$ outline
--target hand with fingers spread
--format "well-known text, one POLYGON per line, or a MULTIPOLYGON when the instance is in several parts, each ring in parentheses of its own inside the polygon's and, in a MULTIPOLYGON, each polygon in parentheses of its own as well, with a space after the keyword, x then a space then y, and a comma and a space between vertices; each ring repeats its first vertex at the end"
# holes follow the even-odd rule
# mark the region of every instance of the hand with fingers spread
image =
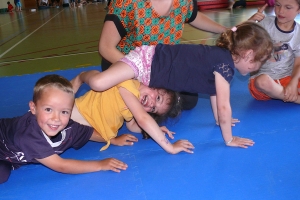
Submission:
POLYGON ((263 20, 265 17, 264 13, 263 12, 268 5, 269 4, 266 4, 262 7, 258 8, 257 14, 256 12, 253 16, 252 16, 248 19, 254 21, 256 22, 259 22, 263 20))
POLYGON ((254 141, 250 139, 244 138, 233 136, 231 140, 227 141, 225 141, 225 144, 228 146, 235 147, 248 148, 248 146, 252 146, 254 145, 254 141))
POLYGON ((111 139, 111 144, 118 146, 131 146, 135 143, 133 142, 138 142, 138 139, 134 136, 130 134, 123 134, 121 135, 111 139))
MULTIPOLYGON (((232 118, 231 121, 231 126, 235 126, 235 124, 240 122, 238 119, 234 118, 232 118)), ((220 126, 219 125, 219 122, 217 121, 216 120, 216 125, 220 126)))
POLYGON ((187 140, 180 140, 176 141, 176 142, 172 144, 174 149, 174 152, 171 153, 176 154, 182 151, 189 153, 194 153, 193 150, 195 147, 187 140))
POLYGON ((121 172, 121 170, 126 170, 128 166, 128 165, 123 162, 113 158, 108 158, 100 161, 98 161, 100 166, 101 166, 101 170, 106 171, 110 170, 116 172, 121 172))
POLYGON ((169 138, 174 139, 174 136, 172 136, 176 133, 169 130, 168 129, 166 126, 161 126, 160 129, 161 129, 163 133, 167 134, 169 138))

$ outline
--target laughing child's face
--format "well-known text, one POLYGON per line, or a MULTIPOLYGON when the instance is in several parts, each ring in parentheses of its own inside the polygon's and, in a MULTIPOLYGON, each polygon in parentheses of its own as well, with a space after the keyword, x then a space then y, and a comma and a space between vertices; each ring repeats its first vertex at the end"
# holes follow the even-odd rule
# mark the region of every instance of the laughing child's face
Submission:
POLYGON ((146 112, 153 113, 160 115, 161 115, 165 114, 168 110, 170 106, 168 103, 169 103, 169 95, 162 89, 156 89, 150 88, 142 84, 141 84, 139 89, 140 93, 140 102, 145 110, 146 112))
POLYGON ((50 86, 45 88, 42 94, 40 99, 36 103, 36 104, 32 101, 29 102, 30 111, 35 115, 39 126, 43 130, 45 134, 49 137, 55 136, 57 134, 66 127, 69 121, 71 114, 74 101, 74 96, 71 94, 63 91, 55 87, 50 86))

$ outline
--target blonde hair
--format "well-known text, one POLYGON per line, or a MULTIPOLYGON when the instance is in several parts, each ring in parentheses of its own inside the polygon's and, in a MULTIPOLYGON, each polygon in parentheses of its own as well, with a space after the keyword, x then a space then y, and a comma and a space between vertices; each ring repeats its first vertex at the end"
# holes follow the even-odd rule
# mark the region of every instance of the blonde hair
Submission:
POLYGON ((228 49, 231 53, 233 55, 238 59, 242 57, 244 52, 251 49, 253 50, 255 54, 253 62, 259 62, 263 63, 267 61, 270 57, 273 49, 273 44, 271 39, 267 31, 262 27, 258 23, 248 21, 236 26, 236 30, 234 29, 229 29, 222 33, 216 42, 216 46, 228 49))
POLYGON ((74 98, 74 93, 71 82, 64 77, 54 74, 51 75, 47 75, 39 79, 36 83, 34 88, 33 97, 33 102, 36 103, 40 99, 43 92, 47 87, 55 87, 65 92, 73 95, 74 98))

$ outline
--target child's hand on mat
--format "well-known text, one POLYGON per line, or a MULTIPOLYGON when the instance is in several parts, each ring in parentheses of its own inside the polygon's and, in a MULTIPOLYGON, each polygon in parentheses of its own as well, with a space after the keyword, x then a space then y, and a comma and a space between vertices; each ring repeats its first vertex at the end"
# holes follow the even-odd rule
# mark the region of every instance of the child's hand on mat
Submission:
POLYGON ((244 138, 233 136, 232 140, 226 143, 227 142, 225 142, 227 146, 235 147, 248 148, 248 146, 252 146, 254 145, 254 141, 250 139, 244 138))
POLYGON ((232 126, 235 126, 235 124, 241 122, 237 119, 233 118, 231 120, 232 126))
POLYGON ((122 170, 126 170, 128 166, 123 162, 113 158, 106 158, 108 159, 100 160, 99 163, 100 166, 102 171, 105 171, 110 170, 116 172, 120 172, 122 170))
MULTIPOLYGON (((235 126, 235 124, 241 122, 237 119, 233 118, 231 120, 232 126, 235 126)), ((219 122, 217 121, 216 120, 216 125, 220 126, 219 125, 219 122)))
POLYGON ((169 130, 168 129, 166 126, 161 126, 160 128, 162 131, 163 132, 169 136, 169 138, 174 139, 174 136, 172 136, 176 133, 169 130))
POLYGON ((111 144, 118 146, 131 146, 135 143, 133 142, 138 142, 138 139, 134 136, 130 134, 124 134, 119 136, 118 136, 115 138, 111 139, 111 144))
POLYGON ((176 154, 182 151, 184 151, 188 153, 195 153, 192 151, 195 147, 187 140, 180 140, 176 141, 176 142, 172 144, 174 149, 174 152, 171 153, 176 154))

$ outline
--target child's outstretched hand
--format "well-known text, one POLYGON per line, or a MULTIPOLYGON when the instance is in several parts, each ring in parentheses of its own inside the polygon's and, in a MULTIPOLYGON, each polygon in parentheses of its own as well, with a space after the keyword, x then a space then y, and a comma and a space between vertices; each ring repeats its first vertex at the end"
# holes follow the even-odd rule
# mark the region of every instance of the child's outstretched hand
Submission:
POLYGON ((226 143, 227 146, 235 147, 248 148, 248 146, 252 146, 254 145, 254 141, 250 139, 237 137, 235 136, 233 136, 232 140, 226 143))
POLYGON ((188 153, 195 153, 192 151, 195 147, 187 140, 180 140, 176 141, 176 142, 172 144, 174 149, 174 152, 171 153, 176 154, 182 151, 184 151, 188 153))
POLYGON ((124 134, 119 136, 118 136, 115 138, 111 139, 111 144, 118 146, 131 146, 135 143, 133 142, 137 142, 139 140, 136 137, 130 134, 124 134))
POLYGON ((105 171, 110 170, 116 172, 120 172, 122 170, 126 170, 128 166, 123 162, 113 158, 106 158, 108 159, 101 160, 100 159, 99 164, 101 168, 101 170, 105 171))
MULTIPOLYGON (((231 120, 231 126, 235 126, 235 124, 241 122, 237 119, 233 118, 231 120)), ((219 125, 219 122, 217 121, 216 120, 216 125, 220 126, 219 125)))
POLYGON ((166 126, 161 126, 160 128, 162 131, 163 132, 168 135, 169 138, 174 139, 174 136, 172 136, 176 133, 169 130, 168 129, 166 126))
POLYGON ((264 16, 263 12, 268 5, 269 4, 266 4, 262 7, 258 8, 258 9, 257 13, 256 13, 248 19, 254 21, 256 22, 259 22, 263 20, 265 18, 265 14, 264 16))

